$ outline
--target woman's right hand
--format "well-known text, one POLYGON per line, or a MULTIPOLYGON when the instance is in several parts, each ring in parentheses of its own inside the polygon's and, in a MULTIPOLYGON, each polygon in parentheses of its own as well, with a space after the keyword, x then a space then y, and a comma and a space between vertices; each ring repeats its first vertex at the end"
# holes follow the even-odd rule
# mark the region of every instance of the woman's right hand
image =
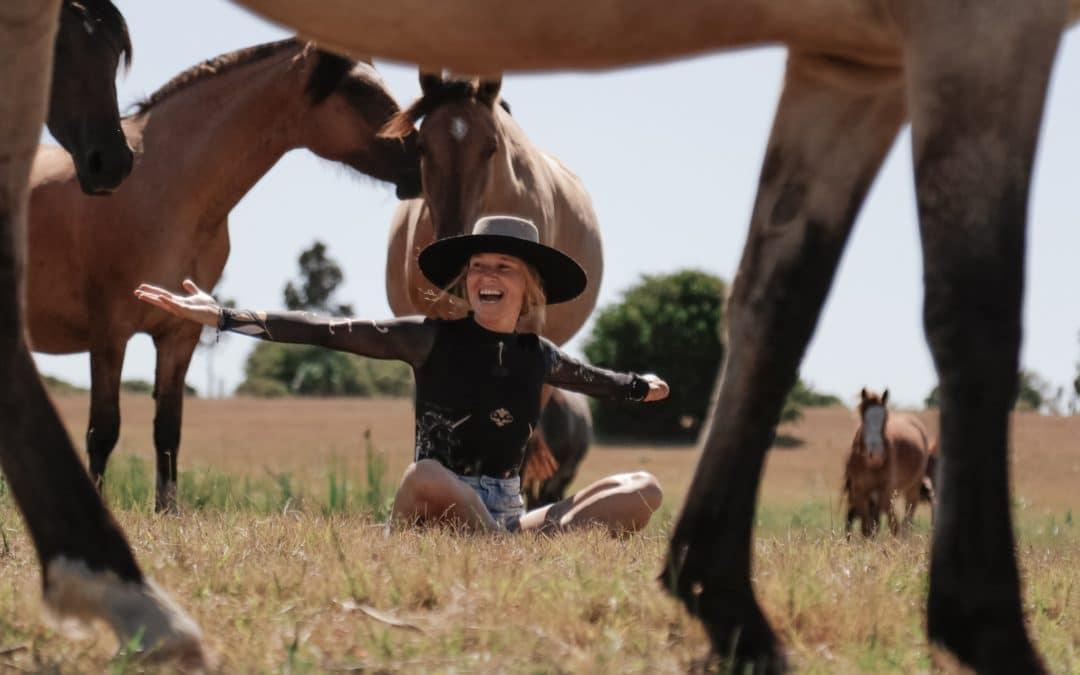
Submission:
POLYGON ((192 295, 187 296, 177 295, 165 289, 146 283, 140 285, 134 292, 136 297, 141 300, 167 311, 176 316, 200 323, 206 326, 217 327, 221 311, 220 307, 212 296, 198 288, 194 282, 188 279, 182 282, 183 289, 192 295))

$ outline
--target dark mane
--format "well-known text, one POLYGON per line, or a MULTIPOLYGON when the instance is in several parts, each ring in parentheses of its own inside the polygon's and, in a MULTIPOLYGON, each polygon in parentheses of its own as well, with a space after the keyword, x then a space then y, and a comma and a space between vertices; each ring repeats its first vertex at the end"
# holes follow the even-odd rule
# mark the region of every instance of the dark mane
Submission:
POLYGON ((133 49, 125 19, 118 9, 108 0, 65 0, 62 9, 72 10, 80 14, 84 21, 91 21, 97 24, 97 28, 103 31, 114 44, 123 61, 125 69, 130 69, 133 56, 133 49))
MULTIPOLYGON (((401 138, 409 135, 420 120, 441 106, 453 102, 476 99, 478 92, 475 80, 452 80, 441 84, 433 93, 423 95, 407 108, 396 114, 380 131, 379 136, 387 138, 401 138)), ((509 112, 508 104, 502 106, 509 112)))
MULTIPOLYGON (((208 78, 214 77, 293 48, 303 48, 304 44, 293 38, 259 45, 227 53, 207 60, 183 71, 153 93, 135 104, 136 110, 135 115, 143 114, 174 94, 208 78)), ((317 62, 311 73, 305 91, 314 104, 320 102, 332 93, 342 79, 352 69, 353 61, 321 50, 317 54, 317 62)))

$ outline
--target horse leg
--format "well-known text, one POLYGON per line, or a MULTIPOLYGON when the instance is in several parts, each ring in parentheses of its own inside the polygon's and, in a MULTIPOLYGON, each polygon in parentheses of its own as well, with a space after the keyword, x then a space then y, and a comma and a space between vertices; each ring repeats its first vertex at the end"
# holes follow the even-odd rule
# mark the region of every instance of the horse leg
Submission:
POLYGON ((89 421, 86 437, 90 476, 99 491, 104 491, 104 475, 108 459, 118 440, 120 425, 120 407, 119 394, 122 368, 126 347, 126 339, 110 338, 100 342, 91 350, 91 403, 89 421))
POLYGON ((932 541, 927 627, 929 639, 954 653, 962 662, 981 673, 1031 673, 1045 670, 1025 631, 1008 496, 1008 415, 1017 391, 1024 269, 1025 225, 1030 177, 1048 78, 1065 17, 1065 3, 1060 0, 1031 0, 1027 2, 949 3, 921 0, 904 4, 903 16, 916 186, 924 259, 925 294, 924 325, 941 386, 938 508, 932 541))
POLYGON ((156 352, 154 439, 157 466, 155 510, 159 512, 177 513, 178 509, 177 498, 177 460, 180 440, 185 377, 202 329, 201 325, 189 323, 183 326, 154 337, 156 352))
POLYGON ((779 672, 786 666, 774 634, 757 603, 750 583, 752 523, 759 479, 766 449, 771 445, 786 395, 795 382, 798 365, 810 338, 856 214, 868 188, 905 116, 899 72, 867 69, 852 64, 791 53, 785 83, 762 172, 750 230, 732 292, 728 312, 729 345, 709 423, 704 432, 704 448, 682 513, 674 531, 662 581, 705 625, 716 653, 733 656, 737 670, 745 665, 762 672, 779 672))
POLYGON ((891 534, 895 537, 899 535, 900 531, 900 523, 895 512, 894 502, 896 498, 895 491, 891 491, 887 496, 884 502, 887 518, 890 528, 891 534))
POLYGON ((8 0, 0 11, 0 53, 11 56, 0 64, 0 81, 4 81, 5 93, 0 99, 0 120, 5 120, 0 135, 0 317, 0 421, 0 465, 15 501, 24 518, 41 566, 45 602, 59 615, 107 621, 123 644, 141 634, 143 644, 200 663, 203 657, 198 627, 155 585, 143 576, 125 539, 94 488, 40 380, 25 339, 23 311, 27 199, 27 180, 44 118, 59 7, 58 1, 8 0))
POLYGON ((904 517, 902 523, 902 529, 904 533, 909 533, 913 527, 914 514, 917 506, 921 500, 921 483, 917 483, 913 488, 909 488, 905 494, 905 506, 904 517))

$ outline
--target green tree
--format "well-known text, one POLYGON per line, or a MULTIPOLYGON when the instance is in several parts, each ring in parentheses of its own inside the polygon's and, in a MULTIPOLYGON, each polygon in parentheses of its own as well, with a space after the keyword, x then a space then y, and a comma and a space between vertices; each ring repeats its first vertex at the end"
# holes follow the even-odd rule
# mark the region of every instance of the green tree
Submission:
POLYGON ((656 372, 666 379, 672 390, 668 399, 644 407, 634 403, 598 400, 594 404, 594 424, 600 434, 674 438, 692 438, 698 433, 707 409, 710 394, 724 351, 720 327, 726 285, 722 279, 698 270, 686 270, 667 275, 643 276, 639 284, 626 291, 621 302, 604 308, 598 313, 592 332, 584 348, 587 358, 596 365, 621 371, 656 372))
MULTIPOLYGON (((259 341, 245 363, 245 379, 237 389, 238 394, 265 397, 290 395, 311 396, 406 396, 412 392, 412 375, 410 367, 402 362, 376 360, 314 346, 259 341)), ((344 278, 340 265, 327 255, 325 244, 316 241, 312 248, 301 253, 299 260, 301 279, 287 284, 284 291, 285 303, 290 310, 308 310, 340 316, 353 313, 350 305, 333 303, 332 297, 344 278)))
POLYGON ((382 361, 331 350, 316 346, 296 345, 272 342, 260 342, 249 357, 245 366, 245 380, 236 391, 240 394, 264 397, 274 397, 292 394, 302 396, 406 396, 412 392, 412 374, 408 365, 397 361, 382 361))
MULTIPOLYGON (((599 400, 593 402, 594 424, 599 434, 670 439, 694 439, 700 430, 725 350, 722 334, 723 305, 727 284, 720 278, 698 270, 685 270, 666 275, 644 275, 639 283, 624 293, 622 301, 604 308, 598 314, 591 334, 583 348, 587 358, 596 365, 621 371, 656 372, 671 385, 671 395, 664 401, 652 403, 643 408, 640 404, 599 400)), ((790 393, 782 414, 783 421, 799 419, 803 408, 842 405, 840 398, 817 391, 800 379, 790 393)))
POLYGON ((809 384, 798 378, 788 396, 781 414, 781 422, 792 421, 802 418, 803 408, 843 406, 843 401, 837 396, 816 390, 809 384))
POLYGON ((289 281, 284 290, 284 296, 286 307, 291 310, 309 310, 326 313, 337 316, 348 316, 353 314, 352 306, 347 304, 335 304, 330 300, 336 289, 345 279, 339 264, 327 255, 326 247, 321 241, 315 241, 311 248, 301 253, 298 262, 300 268, 301 280, 296 283, 289 281))
POLYGON ((924 405, 926 409, 936 409, 940 406, 939 395, 940 397, 939 385, 935 385, 924 400, 924 405))

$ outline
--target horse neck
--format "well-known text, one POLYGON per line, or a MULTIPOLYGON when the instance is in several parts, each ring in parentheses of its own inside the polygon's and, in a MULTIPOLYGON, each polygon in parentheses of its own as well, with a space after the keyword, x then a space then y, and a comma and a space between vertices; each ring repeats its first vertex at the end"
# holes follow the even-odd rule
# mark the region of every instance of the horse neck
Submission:
POLYGON ((495 120, 502 141, 498 161, 494 162, 493 171, 484 196, 484 212, 506 211, 533 218, 544 237, 544 226, 552 220, 553 211, 550 169, 546 164, 543 154, 531 141, 513 118, 497 104, 494 108, 495 120), (533 209, 534 213, 523 213, 523 207, 533 209))
POLYGON ((187 213, 196 212, 196 225, 213 226, 223 221, 233 207, 278 160, 287 151, 296 145, 298 123, 308 102, 300 69, 291 64, 298 50, 288 49, 247 64, 241 65, 177 91, 151 108, 145 115, 134 118, 125 130, 142 145, 143 155, 137 172, 148 189, 160 191, 158 205, 172 205, 187 213))

